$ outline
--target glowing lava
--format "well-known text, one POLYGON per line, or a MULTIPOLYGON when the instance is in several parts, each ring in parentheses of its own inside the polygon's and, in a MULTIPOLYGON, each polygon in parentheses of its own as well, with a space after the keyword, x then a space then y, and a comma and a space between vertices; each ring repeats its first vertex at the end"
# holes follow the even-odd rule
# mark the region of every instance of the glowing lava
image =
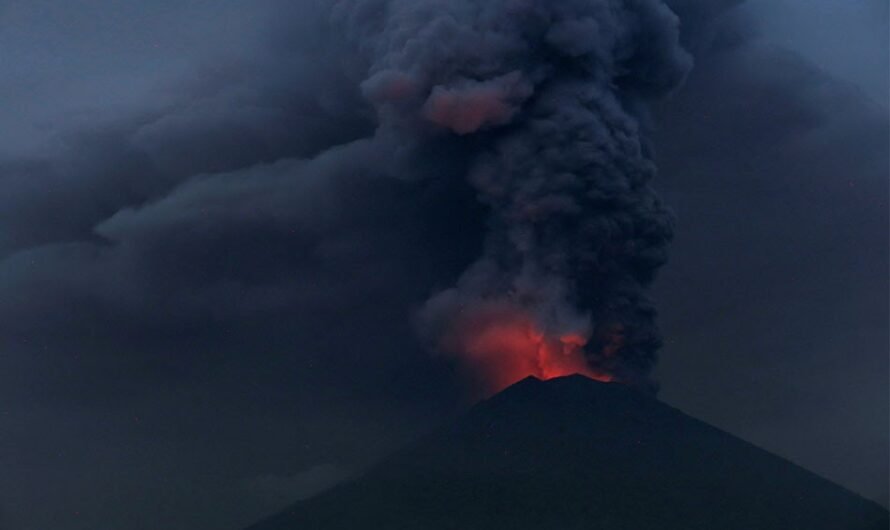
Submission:
POLYGON ((518 312, 497 311, 486 314, 465 315, 444 342, 444 349, 456 355, 475 378, 479 379, 486 394, 497 392, 529 376, 546 379, 576 374, 581 374, 596 380, 607 382, 613 380, 609 374, 596 371, 588 365, 583 351, 587 338, 575 332, 550 337, 542 332, 530 316, 518 312))

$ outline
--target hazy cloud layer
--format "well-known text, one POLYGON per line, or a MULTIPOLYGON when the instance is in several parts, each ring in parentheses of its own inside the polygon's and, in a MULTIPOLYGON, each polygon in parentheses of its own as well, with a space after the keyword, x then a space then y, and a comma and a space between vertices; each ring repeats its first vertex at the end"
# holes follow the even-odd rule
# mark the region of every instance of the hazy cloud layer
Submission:
MULTIPOLYGON (((330 29, 323 4, 164 2, 119 4, 82 0, 73 3, 9 2, 0 7, 1 46, 15 52, 0 72, 0 95, 15 103, 2 111, 0 174, 0 463, 0 524, 13 530, 238 528, 277 506, 286 492, 298 496, 347 475, 459 407, 463 394, 451 364, 420 347, 413 317, 430 295, 452 286, 483 250, 486 210, 461 176, 468 171, 466 133, 510 122, 529 89, 506 72, 486 83, 464 82, 441 89, 419 112, 453 133, 413 150, 397 135, 380 133, 375 104, 411 93, 411 79, 392 77, 367 83, 368 62, 330 29), (425 178, 403 178, 422 161, 425 178)), ((676 0, 685 46, 696 54, 696 68, 684 88, 657 109, 655 143, 661 169, 656 184, 676 213, 677 242, 656 293, 667 340, 658 374, 666 400, 876 499, 887 497, 887 118, 884 109, 751 30, 751 17, 720 13, 733 4, 676 0)))

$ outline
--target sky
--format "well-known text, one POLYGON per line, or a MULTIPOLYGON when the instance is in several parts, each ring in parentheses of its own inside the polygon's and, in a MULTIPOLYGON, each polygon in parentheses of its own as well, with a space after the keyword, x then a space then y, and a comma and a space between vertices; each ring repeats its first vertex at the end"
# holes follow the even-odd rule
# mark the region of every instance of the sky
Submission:
MULTIPOLYGON (((451 285, 481 251, 485 216, 472 191, 446 176, 465 171, 462 143, 448 140, 408 157, 369 141, 380 123, 362 88, 362 66, 345 38, 325 32, 318 3, 210 1, 7 0, 0 4, 0 184, 0 512, 0 529, 235 529, 356 473, 376 459, 467 407, 466 384, 450 359, 430 352, 418 338, 416 313, 432 293, 451 285), (421 160, 424 179, 390 177, 421 160)), ((653 105, 651 137, 660 171, 653 184, 675 215, 674 244, 653 290, 665 343, 655 372, 662 400, 886 505, 888 497, 888 142, 888 18, 886 1, 752 0, 740 6, 677 0, 669 2, 681 17, 681 37, 696 63, 684 86, 653 105)))
POLYGON ((815 0, 811 2, 796 0, 749 0, 743 8, 759 24, 761 37, 776 45, 797 52, 806 58, 812 65, 854 85, 876 101, 887 107, 890 90, 886 66, 889 62, 887 38, 888 3, 880 0, 815 0))

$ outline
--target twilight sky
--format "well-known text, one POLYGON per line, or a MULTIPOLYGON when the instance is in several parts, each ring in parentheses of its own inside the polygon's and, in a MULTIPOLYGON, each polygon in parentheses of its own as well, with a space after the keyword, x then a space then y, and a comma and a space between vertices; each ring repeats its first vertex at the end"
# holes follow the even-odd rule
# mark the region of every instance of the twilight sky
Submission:
MULTIPOLYGON (((388 178, 354 178, 385 157, 364 141, 375 128, 374 113, 360 93, 353 55, 340 37, 324 31, 317 2, 219 1, 6 0, 0 6, 0 245, 0 530, 236 529, 351 474, 466 405, 464 388, 451 363, 418 345, 412 316, 432 291, 451 284, 478 252, 483 216, 467 189, 388 178)), ((752 0, 732 10, 730 1, 672 0, 696 65, 684 88, 655 107, 653 136, 660 172, 654 184, 676 215, 676 239, 654 290, 666 343, 656 371, 664 401, 887 505, 888 493, 888 143, 888 8, 883 0, 752 0)), ((426 153, 433 176, 461 170, 446 141, 438 152, 426 153)))

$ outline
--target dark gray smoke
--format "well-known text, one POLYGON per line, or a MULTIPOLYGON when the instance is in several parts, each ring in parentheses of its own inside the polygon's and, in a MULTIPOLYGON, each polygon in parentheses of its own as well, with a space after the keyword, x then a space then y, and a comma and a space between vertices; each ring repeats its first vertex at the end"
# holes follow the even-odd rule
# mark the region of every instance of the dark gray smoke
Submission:
POLYGON ((408 150, 458 135, 469 168, 467 174, 453 174, 449 178, 466 179, 489 212, 483 254, 462 274, 456 286, 437 293, 427 304, 421 320, 437 340, 455 331, 456 321, 476 318, 474 314, 493 310, 528 315, 545 336, 583 336, 587 360, 593 368, 625 381, 643 381, 651 369, 660 340, 646 291, 657 269, 665 262, 672 220, 649 184, 656 170, 645 138, 647 101, 666 95, 685 78, 692 60, 680 45, 678 17, 659 0, 489 1, 344 0, 334 5, 334 19, 346 26, 351 40, 360 45, 370 65, 361 89, 376 108, 380 124, 377 135, 397 138, 408 150))
MULTIPOLYGON (((688 66, 677 46, 675 17, 654 1, 334 2, 322 0, 79 0, 71 2, 0 1, 0 47, 8 60, 0 76, 0 218, 0 527, 25 530, 242 528, 291 501, 364 466, 449 414, 465 395, 455 359, 428 352, 455 325, 455 306, 464 303, 487 319, 526 310, 550 332, 587 332, 590 360, 630 379, 644 378, 657 340, 645 296, 646 277, 662 260, 668 225, 645 186, 629 187, 652 176, 645 107, 677 81, 688 66), (606 362, 595 354, 616 351, 621 342, 638 344, 606 362)), ((887 326, 887 116, 842 83, 751 38, 751 23, 728 9, 738 0, 664 0, 680 20, 680 45, 695 56, 697 66, 678 92, 656 106, 659 177, 653 183, 676 213, 677 237, 656 297, 668 340, 656 375, 668 402, 875 497, 886 498, 886 422, 887 326)))

